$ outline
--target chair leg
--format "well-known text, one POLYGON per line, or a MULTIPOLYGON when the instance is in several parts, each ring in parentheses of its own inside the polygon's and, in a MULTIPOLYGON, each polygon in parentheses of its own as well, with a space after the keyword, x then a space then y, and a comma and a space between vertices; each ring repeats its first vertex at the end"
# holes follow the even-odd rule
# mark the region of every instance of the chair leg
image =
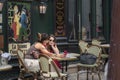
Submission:
POLYGON ((88 74, 89 72, 88 71, 88 67, 87 69, 87 73, 86 76, 87 74, 87 79, 85 80, 88 80, 88 76, 89 78, 88 74))
POLYGON ((77 70, 78 68, 77 73, 77 80, 79 80, 79 74, 80 68, 81 67, 77 66, 77 70))
POLYGON ((19 79, 24 79, 24 71, 20 70, 19 79))
POLYGON ((34 80, 37 80, 38 77, 37 73, 33 73, 34 75, 33 74, 34 80))
POLYGON ((101 80, 100 71, 100 69, 96 67, 96 70, 99 72, 97 72, 99 79, 100 80, 101 80))
POLYGON ((65 79, 66 80, 68 79, 68 76, 66 76, 65 79))
POLYGON ((67 77, 62 77, 59 79, 63 80, 67 80, 67 77))
POLYGON ((92 75, 92 80, 94 80, 94 69, 93 67, 91 71, 92 75))
POLYGON ((101 80, 100 71, 98 71, 98 74, 99 80, 101 80))
POLYGON ((79 80, 79 73, 77 73, 77 80, 79 80))
POLYGON ((92 80, 94 80, 94 76, 92 72, 92 80))
POLYGON ((98 74, 99 80, 101 80, 101 77, 99 72, 98 74))
POLYGON ((61 77, 61 80, 64 80, 64 77, 61 77))

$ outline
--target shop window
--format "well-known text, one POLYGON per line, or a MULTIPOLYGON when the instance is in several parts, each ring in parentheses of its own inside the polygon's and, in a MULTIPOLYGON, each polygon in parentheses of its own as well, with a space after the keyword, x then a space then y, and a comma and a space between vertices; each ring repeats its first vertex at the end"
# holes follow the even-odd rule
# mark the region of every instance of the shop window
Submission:
POLYGON ((103 19, 102 10, 103 12, 102 7, 102 0, 96 0, 96 37, 98 37, 98 39, 103 40, 104 40, 103 29, 103 19))
POLYGON ((102 0, 93 0, 95 1, 91 0, 82 0, 81 3, 82 3, 81 6, 82 6, 81 9, 81 21, 82 19, 81 24, 81 37, 82 35, 81 39, 84 40, 90 40, 94 38, 97 38, 101 40, 105 40, 104 39, 103 31, 104 33, 103 24, 103 19, 102 10, 103 12, 102 7, 102 0))
POLYGON ((81 35, 82 33, 81 37, 82 35, 81 39, 84 40, 90 40, 91 38, 91 24, 90 26, 91 22, 91 18, 90 15, 91 17, 90 12, 91 14, 90 8, 91 8, 90 4, 90 0, 82 0, 82 2, 81 0, 82 4, 81 7, 82 5, 81 14, 81 21, 82 19, 81 24, 81 33, 82 31, 81 35))
POLYGON ((69 40, 77 40, 78 38, 78 37, 77 33, 78 35, 77 31, 78 33, 77 29, 78 31, 77 26, 77 22, 76 18, 77 10, 76 0, 68 0, 68 18, 67 22, 68 20, 68 26, 70 27, 67 28, 68 32, 67 30, 68 34, 67 32, 69 40))

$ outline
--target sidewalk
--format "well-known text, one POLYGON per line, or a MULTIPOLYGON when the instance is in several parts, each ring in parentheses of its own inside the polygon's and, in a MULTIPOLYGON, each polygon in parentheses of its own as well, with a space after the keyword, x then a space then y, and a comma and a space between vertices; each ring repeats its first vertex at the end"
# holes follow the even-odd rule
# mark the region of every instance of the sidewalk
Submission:
MULTIPOLYGON (((67 71, 68 75, 68 80, 77 80, 77 74, 78 70, 77 72, 77 66, 73 64, 74 65, 69 65, 68 68, 68 73, 67 71)), ((83 71, 79 71, 79 80, 86 80, 86 71, 85 71, 81 70, 83 71)), ((102 71, 101 73, 101 80, 105 80, 104 77, 104 73, 102 71)), ((94 74, 94 80, 99 80, 98 75, 94 74)), ((23 80, 33 80, 32 76, 31 78, 26 78, 23 80)), ((92 77, 90 73, 89 76, 89 80, 92 80, 92 77)), ((54 79, 57 80, 61 80, 59 79, 54 79)))
MULTIPOLYGON (((68 80, 77 80, 77 73, 72 73, 74 74, 69 74, 68 76, 68 80)), ((86 73, 84 72, 82 73, 81 74, 80 72, 79 77, 80 75, 79 80, 86 80, 86 73)), ((98 76, 96 75, 94 75, 94 80, 99 80, 98 76)), ((105 80, 103 78, 103 73, 101 73, 101 80, 105 80)), ((92 80, 91 74, 89 77, 89 80, 92 80)))
MULTIPOLYGON (((68 70, 68 75, 69 73, 68 77, 68 80, 77 80, 77 71, 78 73, 76 65, 72 64, 74 65, 69 65, 68 70)), ((83 71, 79 71, 79 80, 86 80, 86 75, 87 77, 85 69, 84 71, 82 70, 83 71)), ((101 71, 101 80, 105 80, 104 77, 104 72, 101 71)), ((94 80, 99 80, 98 75, 94 74, 94 80)), ((92 77, 90 73, 89 76, 89 80, 92 80, 92 77)))

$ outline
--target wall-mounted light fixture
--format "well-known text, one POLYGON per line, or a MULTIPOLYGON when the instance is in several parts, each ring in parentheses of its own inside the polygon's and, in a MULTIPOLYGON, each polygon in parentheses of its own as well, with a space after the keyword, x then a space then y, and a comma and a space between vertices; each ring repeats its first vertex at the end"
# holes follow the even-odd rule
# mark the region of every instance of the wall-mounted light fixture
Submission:
POLYGON ((46 13, 47 5, 47 1, 49 0, 41 0, 39 6, 40 15, 41 14, 45 14, 46 13))

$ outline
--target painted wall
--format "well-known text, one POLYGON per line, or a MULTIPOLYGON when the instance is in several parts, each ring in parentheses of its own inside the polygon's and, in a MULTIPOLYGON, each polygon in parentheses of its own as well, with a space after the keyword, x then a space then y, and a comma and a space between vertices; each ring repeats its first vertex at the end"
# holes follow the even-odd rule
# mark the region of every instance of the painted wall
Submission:
POLYGON ((31 6, 31 22, 32 20, 31 25, 31 33, 32 31, 31 35, 32 33, 31 37, 32 39, 31 40, 32 44, 35 40, 37 31, 38 32, 43 33, 50 33, 48 34, 54 33, 54 15, 53 11, 54 13, 53 8, 54 10, 53 6, 53 2, 50 0, 49 0, 47 4, 47 6, 48 4, 47 9, 45 14, 40 14, 39 12, 39 8, 38 7, 39 3, 37 2, 33 2, 31 6))
MULTIPOLYGON (((34 1, 30 3, 31 5, 31 36, 30 40, 32 44, 33 43, 36 41, 36 34, 37 32, 44 33, 53 34, 54 32, 54 10, 53 12, 54 8, 53 5, 54 7, 53 1, 49 0, 47 3, 47 10, 45 14, 41 14, 39 13, 39 9, 38 7, 39 3, 38 1, 34 1)), ((7 51, 8 51, 8 32, 7 17, 7 1, 4 2, 3 12, 2 10, 3 18, 3 24, 2 22, 3 28, 3 33, 2 33, 4 36, 4 50, 7 51)))

